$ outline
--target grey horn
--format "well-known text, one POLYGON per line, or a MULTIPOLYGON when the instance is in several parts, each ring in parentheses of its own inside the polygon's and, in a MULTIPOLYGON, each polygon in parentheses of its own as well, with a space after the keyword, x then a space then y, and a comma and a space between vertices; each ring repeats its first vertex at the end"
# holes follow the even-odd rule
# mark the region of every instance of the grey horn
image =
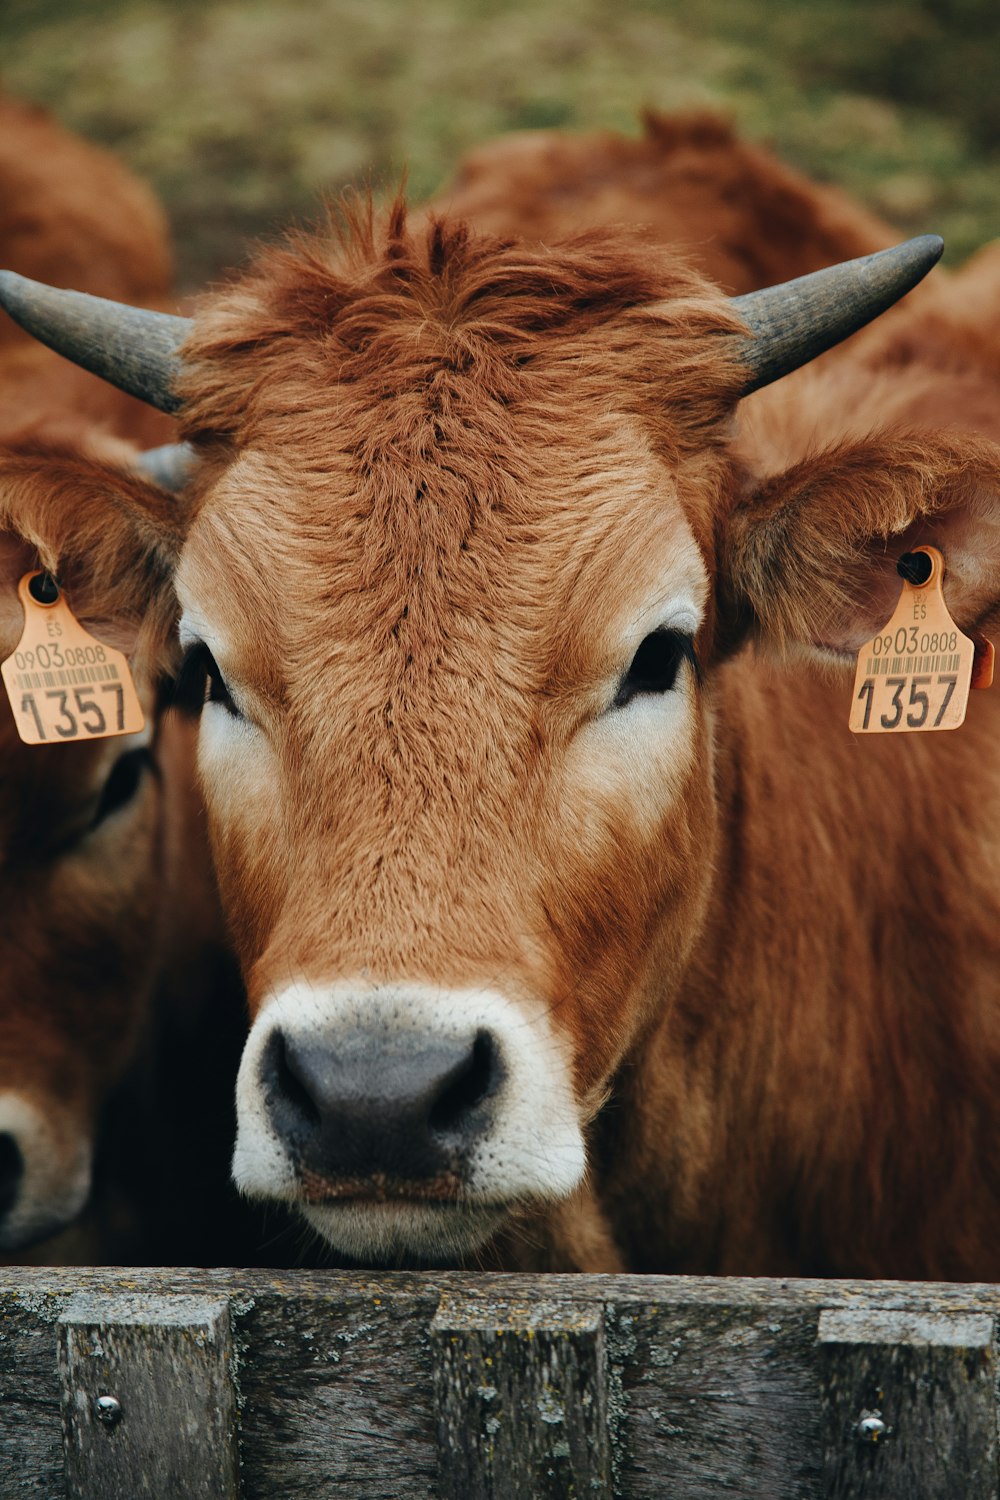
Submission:
MULTIPOLYGON (((731 300, 751 336, 741 342, 739 355, 748 372, 742 394, 748 394, 810 361, 881 314, 920 281, 939 259, 944 245, 938 236, 924 235, 889 249, 731 300)), ((181 405, 176 390, 183 364, 177 352, 191 329, 190 319, 141 310, 82 293, 53 289, 6 270, 0 273, 0 304, 21 326, 46 345, 123 390, 169 413, 181 405)))
POLYGON ((122 390, 166 412, 174 412, 181 403, 175 389, 183 366, 177 351, 191 330, 191 319, 139 309, 84 293, 51 288, 10 271, 0 271, 0 305, 14 320, 43 344, 122 390))
POLYGON ((741 344, 740 357, 749 372, 744 395, 768 384, 815 358, 881 314, 925 277, 941 256, 944 242, 936 235, 924 235, 877 253, 835 265, 791 281, 732 299, 732 304, 752 334, 741 344))

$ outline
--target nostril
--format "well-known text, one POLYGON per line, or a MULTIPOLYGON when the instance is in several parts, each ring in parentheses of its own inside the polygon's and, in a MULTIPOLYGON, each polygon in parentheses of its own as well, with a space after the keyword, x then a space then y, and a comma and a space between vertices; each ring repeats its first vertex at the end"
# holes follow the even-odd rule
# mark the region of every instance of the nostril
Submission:
POLYGON ((24 1174, 24 1160, 20 1149, 14 1136, 8 1132, 0 1132, 0 1219, 7 1213, 15 1201, 21 1180, 24 1174))
POLYGON ((458 1170, 469 1151, 491 1124, 487 1102, 499 1091, 505 1074, 501 1044, 488 1028, 470 1029, 463 1036, 413 1030, 387 1034, 383 1028, 349 1030, 326 1036, 274 1029, 263 1044, 258 1076, 270 1125, 295 1170, 355 1182, 376 1177, 397 1182, 423 1182, 458 1170))
POLYGON ((315 1128, 322 1124, 322 1113, 296 1066, 295 1056, 288 1048, 284 1034, 277 1029, 268 1040, 262 1062, 262 1079, 274 1103, 280 1105, 284 1114, 289 1112, 304 1125, 315 1128))
POLYGON ((502 1071, 499 1052, 494 1039, 487 1030, 479 1030, 467 1055, 445 1078, 429 1112, 428 1123, 434 1134, 447 1134, 463 1127, 476 1107, 496 1091, 501 1079, 502 1071))

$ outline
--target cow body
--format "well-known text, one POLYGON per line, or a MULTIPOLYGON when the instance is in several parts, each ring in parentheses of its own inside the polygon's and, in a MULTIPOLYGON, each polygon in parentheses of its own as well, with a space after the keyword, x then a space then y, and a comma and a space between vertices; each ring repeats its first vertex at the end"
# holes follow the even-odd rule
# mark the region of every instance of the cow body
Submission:
POLYGON ((435 195, 428 211, 468 220, 481 231, 546 243, 600 225, 631 225, 640 237, 655 245, 674 244, 694 266, 732 295, 748 292, 887 247, 899 237, 892 228, 833 186, 810 181, 761 147, 739 139, 725 118, 706 110, 669 115, 646 111, 639 139, 604 130, 574 135, 564 131, 533 131, 506 135, 463 156, 451 181, 435 195))
POLYGON ((662 1019, 632 1052, 615 1083, 615 1104, 600 1132, 601 1192, 630 1267, 724 1273, 968 1278, 995 1275, 999 1183, 993 1166, 997 1124, 990 1097, 997 1058, 997 845, 991 825, 996 790, 980 772, 998 728, 994 704, 974 702, 962 742, 853 744, 845 727, 851 686, 739 661, 722 669, 715 696, 719 830, 711 902, 691 963, 675 995, 662 997, 662 1019))
MULTIPOLYGON (((42 109, 8 97, 0 97, 0 241, 5 265, 26 275, 143 306, 161 307, 170 300, 172 264, 165 214, 150 190, 107 153, 63 129, 42 109)), ((168 441, 174 429, 162 416, 38 345, 0 311, 0 439, 6 443, 45 436, 78 447, 96 434, 124 440, 122 454, 168 441)), ((104 456, 116 451, 105 444, 104 456)))
MULTIPOLYGON (((798 654, 785 661, 749 646, 720 667, 715 698, 720 845, 708 918, 675 1009, 623 1077, 637 1140, 616 1153, 608 1181, 617 1225, 628 1223, 629 1262, 653 1270, 665 1244, 672 1267, 724 1272, 995 1278, 1000 1182, 994 1166, 998 1126, 992 1083, 997 1065, 1000 869, 995 746, 1000 705, 993 694, 973 694, 966 724, 957 734, 857 740, 846 730, 852 679, 842 671, 811 672, 798 654), (670 1121, 696 1122, 677 1151, 663 1151, 670 1121), (638 1185, 659 1175, 661 1190, 632 1215, 638 1185)), ((995 367, 1000 325, 987 314, 1000 282, 985 266, 959 276, 923 308, 902 309, 843 351, 744 403, 740 451, 764 489, 796 475, 794 495, 807 506, 813 488, 835 509, 840 556, 825 535, 799 561, 803 593, 835 575, 857 544, 852 512, 876 503, 882 530, 859 627, 850 592, 831 627, 852 650, 889 618, 899 583, 885 564, 919 540, 941 546, 950 565, 945 590, 987 633, 995 629, 996 553, 990 518, 996 496, 991 439, 1000 438, 995 367)), ((761 606, 758 629, 788 643, 825 639, 812 620, 770 619, 761 606)))
MULTIPOLYGON (((0 1252, 12 1253, 61 1229, 81 1210, 90 1189, 94 1146, 100 1109, 136 1048, 159 956, 165 889, 161 783, 153 768, 153 724, 139 736, 31 748, 20 741, 5 698, 0 709, 0 1125, 0 1252)), ((118 483, 138 441, 161 441, 171 430, 164 418, 44 350, 0 313, 0 658, 16 649, 24 621, 16 583, 27 570, 57 563, 42 541, 45 519, 79 513, 110 476, 118 483)), ((38 110, 4 99, 0 103, 0 244, 4 258, 33 274, 63 276, 96 292, 156 301, 168 294, 169 260, 163 216, 150 194, 111 158, 69 135, 38 110)), ((141 619, 118 617, 113 553, 123 540, 101 517, 101 547, 89 549, 86 540, 59 566, 73 609, 103 639, 132 649, 141 635, 141 619)), ((152 663, 139 656, 138 681, 150 722, 155 708, 152 663)))
MULTIPOLYGON (((945 551, 948 601, 963 629, 988 624, 1000 593, 1000 561, 991 549, 1000 452, 974 414, 933 407, 923 324, 894 319, 891 333, 748 399, 737 429, 739 315, 709 283, 667 251, 614 228, 546 247, 476 235, 445 219, 411 235, 398 209, 381 228, 358 217, 344 239, 276 250, 200 312, 185 350, 182 421, 203 456, 175 557, 186 696, 201 715, 199 755, 220 884, 255 1018, 239 1074, 235 1177, 248 1194, 297 1205, 334 1250, 365 1260, 784 1273, 994 1276, 998 1193, 990 1169, 999 1118, 990 1096, 997 999, 993 701, 977 697, 961 733, 860 745, 848 734, 846 658, 889 617, 898 587, 894 559, 922 541, 945 551)), ((959 339, 957 314, 936 313, 945 339, 959 339)), ((132 497, 148 525, 154 502, 132 497)))

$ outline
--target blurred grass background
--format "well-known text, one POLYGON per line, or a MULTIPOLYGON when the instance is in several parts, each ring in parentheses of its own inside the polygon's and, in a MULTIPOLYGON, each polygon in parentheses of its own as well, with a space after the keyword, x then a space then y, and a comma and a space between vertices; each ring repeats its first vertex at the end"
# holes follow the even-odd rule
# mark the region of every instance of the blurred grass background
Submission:
POLYGON ((463 149, 508 130, 542 127, 636 129, 639 107, 716 106, 734 116, 744 134, 771 143, 785 159, 819 178, 837 181, 907 232, 942 232, 953 264, 1000 231, 1000 0, 602 0, 88 0, 1 0, 0 79, 9 91, 48 105, 64 123, 118 151, 158 189, 174 220, 183 285, 198 286, 241 258, 245 240, 315 216, 321 195, 359 181, 394 186, 407 167, 411 197, 424 197, 445 182, 463 149))

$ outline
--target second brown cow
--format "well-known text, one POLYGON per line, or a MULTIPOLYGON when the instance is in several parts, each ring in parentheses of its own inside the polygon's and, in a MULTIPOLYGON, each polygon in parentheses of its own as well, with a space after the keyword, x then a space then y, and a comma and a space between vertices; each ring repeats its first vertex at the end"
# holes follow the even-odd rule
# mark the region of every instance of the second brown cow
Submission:
MULTIPOLYGON (((105 640, 130 651, 150 724, 142 734, 35 748, 21 743, 5 695, 0 698, 0 1253, 13 1254, 63 1228, 77 1216, 89 1194, 100 1109, 136 1049, 160 956, 166 885, 161 782, 153 763, 153 715, 157 661, 145 644, 155 639, 120 572, 122 555, 108 534, 102 496, 148 488, 126 471, 139 443, 156 443, 172 433, 164 418, 56 357, 0 314, 0 657, 7 658, 19 641, 24 617, 16 586, 23 575, 37 567, 57 568, 80 620, 105 640), (63 525, 73 516, 73 540, 56 555, 44 540, 48 525, 63 525)), ((113 159, 64 131, 41 110, 0 98, 0 244, 4 257, 21 271, 64 279, 92 291, 161 302, 169 293, 170 261, 164 216, 150 193, 113 159)), ((136 537, 126 563, 165 577, 156 543, 136 537)), ((162 494, 157 514, 170 525, 171 501, 162 494)))

